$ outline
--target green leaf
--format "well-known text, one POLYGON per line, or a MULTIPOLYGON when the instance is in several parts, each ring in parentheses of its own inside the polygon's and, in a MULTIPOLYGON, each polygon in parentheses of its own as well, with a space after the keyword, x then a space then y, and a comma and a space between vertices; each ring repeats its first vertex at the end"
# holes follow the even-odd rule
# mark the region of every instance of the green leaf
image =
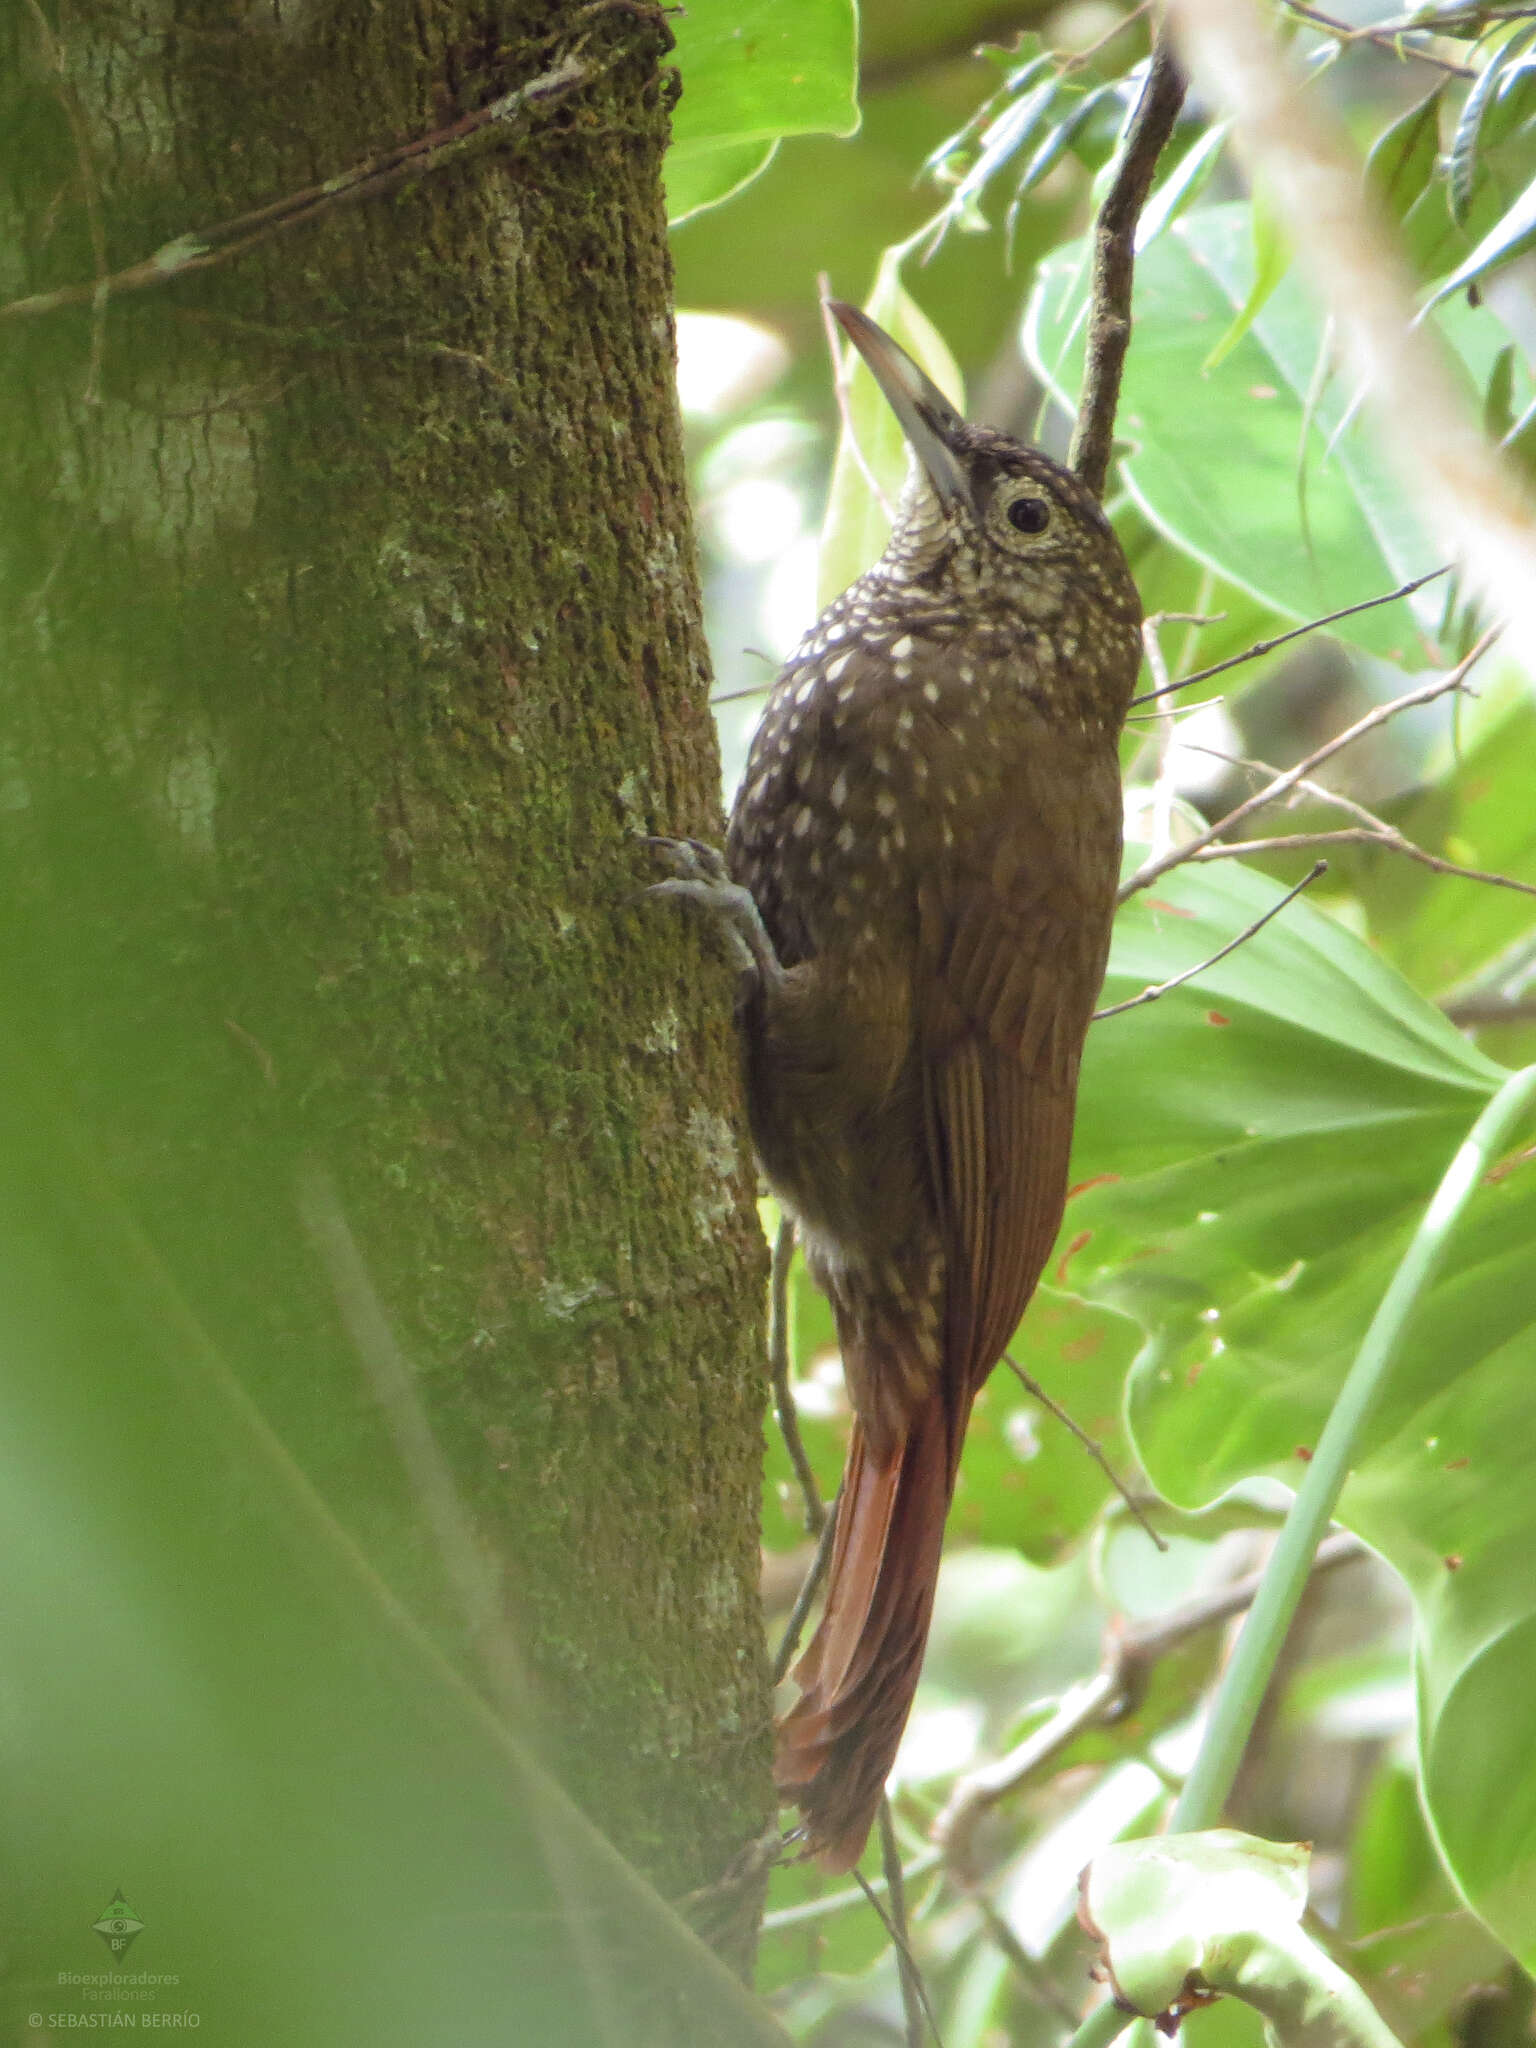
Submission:
POLYGON ((1439 112, 1445 88, 1442 84, 1405 112, 1378 137, 1369 154, 1366 167, 1367 183, 1380 209, 1392 222, 1401 222, 1431 182, 1437 166, 1439 154, 1439 112))
POLYGON ((738 191, 765 167, 779 138, 805 133, 853 134, 857 129, 857 19, 854 0, 696 0, 671 18, 683 90, 672 119, 672 142, 665 163, 668 215, 674 225, 738 191))
POLYGON ((1228 136, 1230 124, 1222 121, 1205 128, 1153 191, 1137 225, 1136 250, 1138 255, 1170 225, 1199 194, 1209 179, 1228 136))
POLYGON ((1536 181, 1532 182, 1516 199, 1464 260, 1436 289, 1428 303, 1433 306, 1484 277, 1524 252, 1536 238, 1536 181))
MULTIPOLYGON (((1437 558, 1368 422, 1350 423, 1330 457, 1323 454, 1354 396, 1337 377, 1318 397, 1313 390, 1325 337, 1315 308, 1294 274, 1279 283, 1220 366, 1205 373, 1213 335, 1229 331, 1255 288, 1247 205, 1221 205, 1183 215, 1144 252, 1136 271, 1136 341, 1127 362, 1119 416, 1124 480, 1150 521, 1178 547, 1288 620, 1303 621, 1380 593, 1437 565, 1437 558), (1298 463, 1306 453, 1305 522, 1299 517, 1298 463)), ((1081 243, 1059 249, 1039 267, 1026 315, 1025 344, 1032 364, 1065 406, 1075 408, 1081 376, 1087 266, 1081 243)), ((1421 636, 1434 633, 1441 599, 1434 591, 1339 623, 1339 636, 1412 667, 1425 659, 1421 636)))
MULTIPOLYGON (((1463 865, 1536 881, 1536 810, 1531 801, 1530 761, 1536 753, 1536 714, 1526 682, 1510 677, 1484 697, 1476 730, 1456 747, 1448 739, 1430 760, 1427 788, 1397 815, 1396 822, 1409 838, 1445 851, 1463 865)), ((1496 989, 1503 981, 1498 964, 1536 936, 1536 898, 1522 892, 1440 877, 1410 862, 1380 859, 1356 883, 1381 946, 1423 990, 1437 997, 1487 979, 1496 989)))
POLYGON ((1255 193, 1250 205, 1253 263, 1253 279, 1243 306, 1202 363, 1202 375, 1207 375, 1224 361, 1249 330, 1289 270, 1291 257, 1290 244, 1273 209, 1255 193))
MULTIPOLYGON (((818 604, 826 605, 877 560, 889 537, 892 523, 869 480, 871 476, 892 507, 899 498, 907 470, 907 445, 899 424, 862 359, 850 348, 845 416, 833 470, 818 564, 818 604)), ((907 291, 900 275, 906 249, 900 244, 884 253, 865 311, 909 353, 963 413, 964 395, 959 369, 941 336, 907 291)))
MULTIPOLYGON (((1505 1079, 1381 958, 1304 901, 1193 983, 1145 1009, 1094 1028, 1085 1065, 1073 1177, 1110 1176, 1070 1203, 1064 1230, 1072 1286, 1136 1315, 1149 1334, 1128 1390, 1133 1438, 1156 1485, 1191 1510, 1259 1472, 1295 1483, 1414 1228, 1481 1103, 1505 1079), (1130 1025, 1138 1042, 1110 1038, 1130 1025)), ((1339 1515, 1401 1571, 1414 1597, 1419 1630, 1420 1738, 1430 1819, 1462 1893, 1518 1956, 1536 1956, 1536 1796, 1512 1791, 1536 1742, 1536 1498, 1528 1479, 1530 1381, 1536 1358, 1536 1167, 1519 1154, 1477 1191, 1406 1331, 1390 1389, 1345 1491, 1339 1515)), ((1225 862, 1169 874, 1121 912, 1105 995, 1111 1001, 1206 956, 1276 899, 1276 884, 1225 862)))
POLYGON ((1515 27, 1492 53, 1464 101, 1447 157, 1447 195, 1451 218, 1460 226, 1465 220, 1470 206, 1478 164, 1478 145, 1484 119, 1503 83, 1508 83, 1508 69, 1536 37, 1536 26, 1515 27))
MULTIPOLYGON (((950 1522, 952 1533, 975 1542, 1016 1547, 1033 1562, 1049 1563, 1089 1526, 1111 1494, 1110 1482, 1084 1446, 1024 1389, 1005 1362, 996 1369, 978 1398, 967 1434, 950 1522)), ((1038 1287, 1008 1351, 1019 1367, 1092 1437, 1121 1476, 1130 1475, 1130 1453, 1120 1414, 1124 1378, 1141 1343, 1140 1329, 1129 1317, 1044 1284, 1038 1287)))
POLYGON ((1309 1847, 1267 1842, 1228 1829, 1109 1845, 1093 1859, 1083 1881, 1084 1916, 1102 1942, 1116 1996, 1148 2018, 1177 2011, 1190 1990, 1230 1995, 1260 2010, 1280 2048, 1395 2048, 1394 2038, 1357 1985, 1303 1929, 1309 1847))

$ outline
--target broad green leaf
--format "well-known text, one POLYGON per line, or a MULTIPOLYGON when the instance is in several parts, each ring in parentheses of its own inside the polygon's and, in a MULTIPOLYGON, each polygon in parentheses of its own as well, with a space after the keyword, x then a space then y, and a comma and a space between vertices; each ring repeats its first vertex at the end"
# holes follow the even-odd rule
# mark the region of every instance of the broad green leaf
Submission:
POLYGON ((668 214, 674 225, 729 196, 765 167, 782 136, 811 133, 852 134, 858 129, 856 0, 695 0, 671 18, 683 88, 672 122, 672 142, 665 163, 668 214))
MULTIPOLYGON (((1536 884, 1536 808, 1531 801, 1531 762, 1536 756, 1536 711, 1524 682, 1510 682, 1487 699, 1475 733, 1459 746, 1443 742, 1425 790, 1398 813, 1396 821, 1407 836, 1467 866, 1536 884)), ((1436 996, 1488 979, 1495 990, 1500 984, 1499 962, 1536 936, 1536 895, 1442 876, 1407 861, 1377 855, 1355 883, 1381 945, 1419 987, 1436 996)))
POLYGON ((676 226, 729 199, 756 180, 774 159, 779 145, 776 140, 765 142, 750 141, 720 146, 688 154, 668 153, 665 183, 670 225, 676 226))
POLYGON ((1218 367, 1249 331, 1257 317, 1289 270, 1291 257, 1290 243, 1274 210, 1256 193, 1250 204, 1253 263, 1253 276, 1247 297, 1228 328, 1211 349, 1200 369, 1205 376, 1218 367))
POLYGON ((1200 193, 1210 176, 1229 134, 1229 122, 1217 122, 1205 128, 1153 191, 1137 223, 1136 250, 1138 255, 1168 227, 1200 193))
MULTIPOLYGON (((1073 1287, 1135 1314, 1149 1333, 1128 1393, 1134 1441, 1152 1480, 1180 1506, 1195 1509, 1257 1472, 1295 1481, 1428 1197, 1503 1071, 1472 1047, 1382 959, 1303 901, 1227 959, 1155 1004, 1094 1028, 1085 1067, 1074 1176, 1103 1178, 1070 1203, 1064 1233, 1073 1287)), ((1401 1360, 1339 1512, 1402 1572, 1415 1601, 1419 1633, 1420 1737, 1430 1818, 1462 1892, 1517 1955, 1536 1956, 1536 1806, 1509 1790, 1536 1743, 1536 1500, 1527 1475, 1532 1375, 1536 1352, 1536 1166, 1518 1153, 1474 1200, 1407 1332, 1401 1360)), ((1276 899, 1276 884, 1226 862, 1169 874, 1121 912, 1105 995, 1115 1000, 1206 956, 1276 899)))
POLYGON ((1401 222, 1432 180, 1439 158, 1439 113, 1445 89, 1443 83, 1406 111, 1378 137, 1367 158, 1366 173, 1370 190, 1382 212, 1393 222, 1401 222))
POLYGON ((1525 251, 1536 237, 1536 181, 1532 181, 1514 201, 1473 250, 1437 288, 1429 302, 1432 306, 1479 280, 1525 251))
MULTIPOLYGON (((898 422, 856 350, 845 351, 849 368, 845 420, 834 465, 818 565, 818 603, 829 603, 879 557, 889 536, 892 523, 869 481, 871 475, 891 507, 898 501, 907 470, 907 445, 898 422)), ((905 249, 899 246, 885 251, 865 311, 922 366, 960 411, 964 411, 964 392, 959 370, 941 336, 908 293, 900 275, 905 249)))
POLYGON ((1464 102, 1447 156, 1446 174, 1448 203, 1452 219, 1459 225, 1464 223, 1470 206, 1478 165, 1479 140, 1483 124, 1496 95, 1512 82, 1511 68, 1519 68, 1518 59, 1536 36, 1536 28, 1515 26, 1492 52, 1464 102))
MULTIPOLYGON (((1034 1562, 1049 1563, 1089 1526, 1110 1495, 1110 1483, 1085 1446, 1025 1390, 1006 1363, 999 1364, 979 1396, 967 1434, 950 1522, 951 1534, 978 1543, 1015 1546, 1034 1562)), ((1142 1339, 1131 1318, 1044 1284, 1038 1287, 1008 1351, 1019 1367, 1095 1441, 1123 1479, 1131 1478, 1130 1454, 1120 1415, 1124 1379, 1142 1339)))
MULTIPOLYGON (((1437 559, 1367 421, 1348 426, 1331 457, 1323 453, 1355 395, 1336 375, 1308 410, 1326 340, 1314 307, 1294 273, 1280 284, 1218 369, 1202 372, 1215 336, 1227 330, 1249 299, 1255 277, 1246 205, 1221 205, 1185 214, 1145 251, 1136 271, 1136 341, 1127 362, 1119 416, 1124 481, 1153 524, 1180 548, 1290 621, 1306 620, 1380 593, 1437 565, 1437 559), (1306 451, 1305 518, 1297 482, 1304 434, 1306 451)), ((1066 407, 1075 407, 1080 380, 1087 275, 1081 243, 1057 250, 1039 269, 1025 318, 1025 344, 1033 365, 1066 407)), ((1339 636, 1413 667, 1425 660, 1421 634, 1433 633, 1441 600, 1434 591, 1339 623, 1339 636)))
POLYGON ((1110 1845, 1095 1857, 1083 1880, 1084 1917, 1099 1939, 1117 1998, 1148 2018, 1176 2011, 1191 1989, 1235 1997, 1261 2011, 1279 2048, 1395 2048, 1394 2038, 1359 1987, 1300 1925, 1307 1900, 1308 1846, 1267 1842, 1228 1829, 1110 1845))

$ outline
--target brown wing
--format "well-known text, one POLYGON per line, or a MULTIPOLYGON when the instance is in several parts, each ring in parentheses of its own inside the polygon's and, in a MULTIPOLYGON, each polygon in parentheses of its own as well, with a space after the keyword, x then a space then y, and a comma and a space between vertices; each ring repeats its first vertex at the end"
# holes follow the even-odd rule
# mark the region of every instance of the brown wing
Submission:
POLYGON ((1003 1354, 1049 1255, 1064 1204, 1081 1047, 1103 970, 1118 849, 1118 819, 1103 802, 1115 767, 1083 759, 1083 773, 1046 792, 1030 790, 1026 776, 1011 814, 991 845, 954 856, 920 884, 920 986, 928 992, 922 1042, 927 1144, 949 1266, 945 1359, 967 1401, 1003 1354))

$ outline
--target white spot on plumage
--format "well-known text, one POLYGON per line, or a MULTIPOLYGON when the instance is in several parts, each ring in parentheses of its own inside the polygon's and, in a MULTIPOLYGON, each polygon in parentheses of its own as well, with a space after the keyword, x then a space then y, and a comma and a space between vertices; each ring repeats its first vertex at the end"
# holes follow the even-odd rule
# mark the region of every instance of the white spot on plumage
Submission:
POLYGON ((805 681, 801 682, 795 692, 794 702, 798 705, 806 703, 816 689, 819 679, 817 675, 811 674, 805 681))
POLYGON ((848 798, 848 779, 846 769, 841 769, 838 774, 829 793, 829 800, 835 808, 841 808, 848 798))
POLYGON ((895 816, 898 806, 896 798, 889 790, 878 792, 875 801, 875 807, 879 815, 885 818, 891 818, 895 816))
POLYGON ((930 705, 937 705, 940 700, 941 692, 939 686, 932 681, 923 686, 923 696, 930 705))
POLYGON ((814 823, 814 814, 808 806, 801 806, 794 817, 792 829, 794 837, 799 838, 805 837, 814 823))
POLYGON ((914 650, 914 643, 910 635, 904 635, 890 647, 890 654, 893 660, 899 662, 911 656, 914 650))
POLYGON ((852 656, 851 652, 836 656, 827 666, 826 673, 828 680, 836 682, 844 672, 850 663, 852 656))
POLYGON ((872 765, 876 774, 890 775, 893 765, 892 755, 884 746, 875 748, 872 758, 872 765))
POLYGON ((910 734, 915 724, 915 715, 910 708, 903 708, 897 717, 897 731, 904 736, 910 734))

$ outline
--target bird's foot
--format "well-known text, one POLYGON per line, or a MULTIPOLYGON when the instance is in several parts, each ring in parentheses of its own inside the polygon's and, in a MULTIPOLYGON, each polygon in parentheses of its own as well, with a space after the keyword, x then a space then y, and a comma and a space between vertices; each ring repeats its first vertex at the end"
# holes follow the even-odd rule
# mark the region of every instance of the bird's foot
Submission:
POLYGON ((670 878, 646 888, 645 896, 682 899, 702 906, 716 921, 734 965, 757 976, 765 985, 782 979, 783 970, 756 903, 747 888, 731 880, 723 856, 717 849, 697 840, 646 835, 641 841, 673 870, 670 878))

